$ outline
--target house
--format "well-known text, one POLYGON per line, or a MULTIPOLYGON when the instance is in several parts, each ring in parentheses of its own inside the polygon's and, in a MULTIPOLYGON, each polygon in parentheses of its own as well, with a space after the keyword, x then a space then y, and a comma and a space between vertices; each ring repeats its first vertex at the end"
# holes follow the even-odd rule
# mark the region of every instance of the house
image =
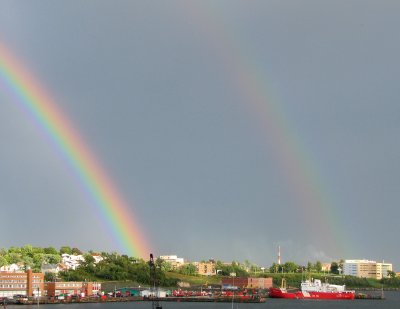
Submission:
POLYGON ((72 269, 74 270, 81 265, 81 263, 85 261, 83 255, 72 255, 68 254, 64 253, 66 254, 62 254, 62 262, 66 267, 68 269, 72 269))
POLYGON ((160 258, 160 259, 170 264, 173 269, 176 269, 184 265, 184 258, 178 258, 178 256, 176 255, 163 255, 158 257, 160 258))
POLYGON ((60 265, 62 264, 42 264, 41 268, 41 272, 44 274, 49 273, 58 274, 64 268, 60 265))
POLYGON ((0 271, 3 272, 19 272, 24 270, 24 265, 20 263, 16 264, 17 263, 14 263, 9 265, 5 265, 1 267, 0 266, 0 271))

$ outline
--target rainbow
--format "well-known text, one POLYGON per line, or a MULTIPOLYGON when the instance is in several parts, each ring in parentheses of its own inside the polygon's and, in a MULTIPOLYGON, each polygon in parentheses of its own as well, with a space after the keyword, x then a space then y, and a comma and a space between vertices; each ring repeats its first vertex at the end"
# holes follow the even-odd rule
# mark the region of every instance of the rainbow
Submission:
POLYGON ((246 104, 245 108, 250 111, 251 117, 255 117, 264 137, 265 142, 273 146, 275 160, 280 167, 299 209, 294 209, 291 215, 295 215, 304 225, 304 231, 308 231, 309 237, 306 242, 315 240, 316 233, 318 239, 328 243, 334 253, 340 255, 350 250, 346 247, 350 239, 345 233, 341 223, 339 215, 335 210, 335 206, 315 166, 288 118, 283 106, 278 97, 269 87, 270 83, 265 73, 261 71, 255 57, 249 48, 235 32, 227 27, 222 14, 217 4, 188 1, 183 1, 181 5, 189 19, 203 35, 205 43, 218 59, 225 72, 228 82, 234 85, 238 94, 246 104))
POLYGON ((0 44, 0 81, 12 95, 13 101, 21 106, 54 144, 66 162, 72 169, 84 191, 93 202, 121 250, 132 256, 146 258, 150 251, 144 236, 135 220, 130 208, 120 195, 112 181, 106 174, 104 170, 85 142, 81 138, 65 115, 53 101, 49 93, 45 92, 12 53, 0 44))

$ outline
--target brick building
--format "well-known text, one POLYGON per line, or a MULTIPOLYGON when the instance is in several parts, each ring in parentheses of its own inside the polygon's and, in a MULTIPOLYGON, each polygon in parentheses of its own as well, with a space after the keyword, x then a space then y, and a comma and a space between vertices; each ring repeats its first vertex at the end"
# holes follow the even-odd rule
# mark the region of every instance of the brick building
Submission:
POLYGON ((238 277, 231 277, 227 278, 223 278, 222 281, 222 286, 226 288, 238 288, 240 289, 245 288, 266 289, 267 289, 273 286, 272 278, 254 278, 248 277, 250 278, 238 277))
POLYGON ((101 291, 101 283, 97 282, 45 282, 45 292, 48 297, 51 297, 68 294, 69 295, 80 295, 89 296, 94 295, 101 291))
POLYGON ((39 295, 40 296, 44 295, 44 275, 41 273, 33 273, 30 269, 25 272, 8 272, 0 271, 0 297, 11 297, 18 294, 20 295, 31 296, 39 295))

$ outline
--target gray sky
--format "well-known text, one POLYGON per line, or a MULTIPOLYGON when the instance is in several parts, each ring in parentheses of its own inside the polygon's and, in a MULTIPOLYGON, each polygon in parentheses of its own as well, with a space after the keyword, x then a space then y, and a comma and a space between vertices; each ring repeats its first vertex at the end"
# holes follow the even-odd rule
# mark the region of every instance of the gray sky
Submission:
MULTIPOLYGON (((398 141, 400 130, 400 89, 398 85, 400 44, 398 38, 400 1, 69 1, 40 1, 2 1, 0 5, 0 43, 14 54, 67 115, 133 209, 156 254, 176 254, 191 260, 215 259, 249 261, 268 266, 276 260, 276 247, 281 246, 283 260, 301 263, 347 258, 365 258, 392 262, 397 270, 400 262, 398 243, 398 198, 400 145, 398 141)), ((19 246, 27 243, 40 246, 75 246, 85 250, 121 250, 111 239, 99 216, 54 148, 50 146, 43 133, 6 93, 6 88, 1 83, 0 104, 0 163, 1 247, 19 246)))

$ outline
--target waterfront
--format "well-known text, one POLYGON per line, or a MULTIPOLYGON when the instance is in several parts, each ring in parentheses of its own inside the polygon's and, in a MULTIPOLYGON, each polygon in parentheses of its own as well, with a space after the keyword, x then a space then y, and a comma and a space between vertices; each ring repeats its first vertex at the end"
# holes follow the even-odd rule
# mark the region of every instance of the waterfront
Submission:
MULTIPOLYGON (((400 292, 389 291, 385 293, 386 300, 364 300, 340 301, 299 300, 273 299, 267 299, 265 303, 252 304, 238 303, 233 304, 233 309, 238 309, 242 308, 249 309, 274 308, 322 308, 326 309, 335 308, 352 308, 356 309, 367 308, 400 308, 400 292)), ((80 309, 84 308, 93 309, 129 309, 133 308, 142 309, 151 309, 151 302, 141 302, 109 303, 99 303, 81 304, 77 303, 67 304, 45 305, 40 306, 49 309, 80 309)), ((182 309, 186 308, 191 309, 203 309, 207 308, 218 309, 227 309, 232 308, 232 303, 198 303, 176 302, 161 302, 163 309, 182 309)), ((6 307, 9 309, 21 308, 21 305, 10 305, 6 307)), ((23 308, 31 309, 38 308, 37 305, 27 305, 23 308)))

